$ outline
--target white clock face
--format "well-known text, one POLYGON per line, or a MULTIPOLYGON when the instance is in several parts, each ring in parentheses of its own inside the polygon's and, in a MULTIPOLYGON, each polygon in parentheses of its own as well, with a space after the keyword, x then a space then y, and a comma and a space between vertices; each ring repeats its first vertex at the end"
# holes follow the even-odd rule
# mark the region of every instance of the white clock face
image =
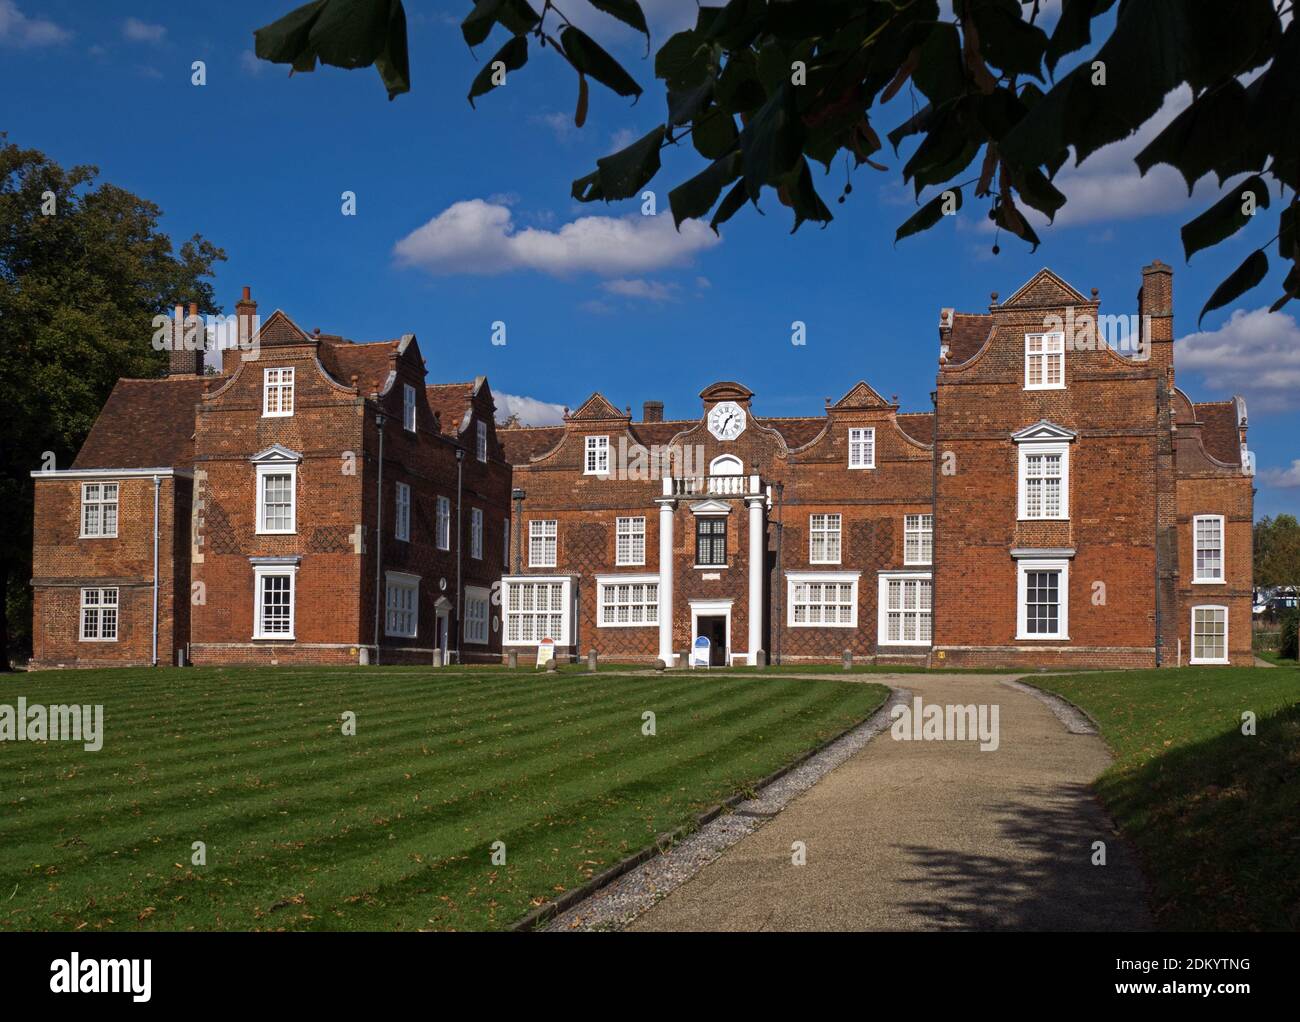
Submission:
POLYGON ((743 432, 746 426, 746 412, 734 402, 726 401, 713 406, 708 416, 708 427, 711 433, 720 440, 727 441, 734 440, 743 432))

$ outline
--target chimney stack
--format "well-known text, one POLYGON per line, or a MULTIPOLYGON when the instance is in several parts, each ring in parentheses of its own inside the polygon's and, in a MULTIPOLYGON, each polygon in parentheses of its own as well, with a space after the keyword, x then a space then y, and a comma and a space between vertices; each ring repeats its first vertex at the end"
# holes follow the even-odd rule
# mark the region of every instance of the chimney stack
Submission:
POLYGON ((256 332, 255 322, 257 311, 257 303, 251 299, 251 287, 246 285, 242 289, 242 296, 235 306, 238 330, 238 343, 242 352, 247 353, 251 346, 251 339, 256 332))
POLYGON ((198 319, 198 303, 190 303, 188 318, 181 304, 175 306, 169 361, 168 376, 173 377, 203 376, 203 351, 205 344, 204 326, 198 319))
POLYGON ((664 413, 664 403, 661 401, 645 401, 643 404, 643 422, 662 422, 664 413))
POLYGON ((1152 365, 1166 372, 1168 386, 1171 392, 1174 385, 1172 268, 1158 259, 1142 269, 1142 283, 1138 296, 1139 329, 1141 333, 1143 347, 1152 365))

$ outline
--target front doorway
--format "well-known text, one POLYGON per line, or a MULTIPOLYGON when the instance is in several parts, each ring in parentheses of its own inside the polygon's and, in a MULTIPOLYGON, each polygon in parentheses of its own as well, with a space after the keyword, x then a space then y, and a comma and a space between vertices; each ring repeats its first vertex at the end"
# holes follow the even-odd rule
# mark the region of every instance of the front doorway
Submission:
POLYGON ((710 667, 726 666, 727 620, 724 616, 704 616, 697 618, 697 634, 707 637, 710 642, 710 667))
POLYGON ((450 606, 448 601, 444 598, 440 598, 436 604, 435 648, 441 652, 441 665, 448 666, 449 642, 449 616, 450 606))

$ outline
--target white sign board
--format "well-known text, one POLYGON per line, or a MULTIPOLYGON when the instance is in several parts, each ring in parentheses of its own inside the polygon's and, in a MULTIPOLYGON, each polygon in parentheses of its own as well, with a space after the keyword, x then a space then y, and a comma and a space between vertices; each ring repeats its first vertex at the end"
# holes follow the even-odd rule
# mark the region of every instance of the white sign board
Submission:
POLYGON ((700 635, 695 639, 692 651, 691 660, 691 667, 702 666, 706 668, 710 666, 710 640, 705 636, 700 635))
POLYGON ((536 667, 543 667, 555 658, 555 641, 550 638, 543 638, 539 644, 537 650, 536 667))

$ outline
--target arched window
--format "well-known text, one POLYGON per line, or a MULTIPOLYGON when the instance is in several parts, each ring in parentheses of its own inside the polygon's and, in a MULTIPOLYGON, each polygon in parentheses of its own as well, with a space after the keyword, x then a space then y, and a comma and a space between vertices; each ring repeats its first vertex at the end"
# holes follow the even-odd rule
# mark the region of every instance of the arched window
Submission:
POLYGON ((710 462, 709 471, 709 476, 743 475, 743 466, 741 461, 737 456, 730 454, 724 454, 715 458, 710 462))

